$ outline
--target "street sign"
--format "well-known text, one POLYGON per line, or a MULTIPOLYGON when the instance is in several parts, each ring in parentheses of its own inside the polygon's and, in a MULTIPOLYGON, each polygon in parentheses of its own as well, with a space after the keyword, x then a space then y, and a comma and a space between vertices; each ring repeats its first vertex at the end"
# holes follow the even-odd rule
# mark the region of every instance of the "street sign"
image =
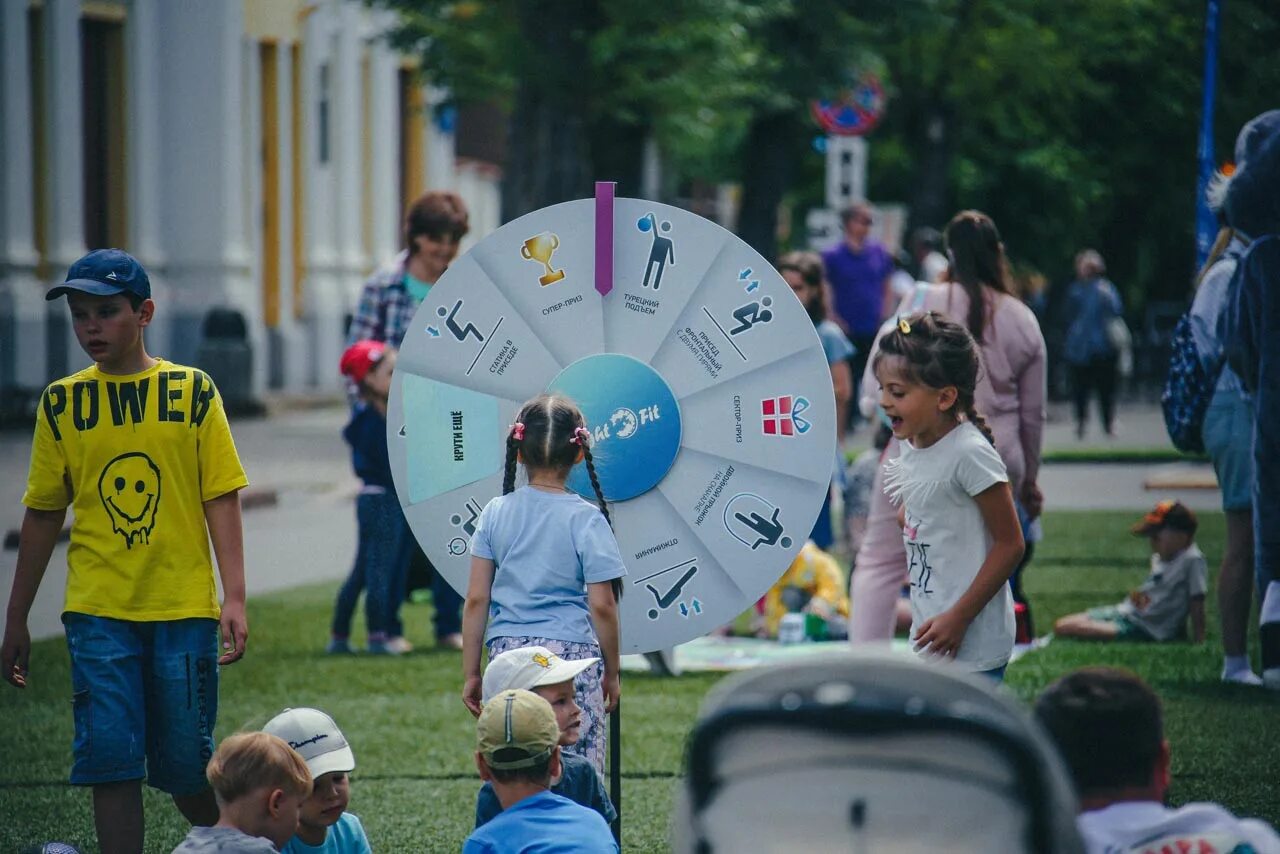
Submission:
POLYGON ((826 154, 826 206, 838 212, 854 203, 866 200, 866 185, 868 144, 865 139, 855 136, 832 136, 827 139, 826 154))
POLYGON ((811 101, 810 107, 811 116, 826 133, 836 136, 864 136, 876 127, 883 117, 886 98, 878 77, 870 72, 859 76, 851 88, 833 99, 811 101))

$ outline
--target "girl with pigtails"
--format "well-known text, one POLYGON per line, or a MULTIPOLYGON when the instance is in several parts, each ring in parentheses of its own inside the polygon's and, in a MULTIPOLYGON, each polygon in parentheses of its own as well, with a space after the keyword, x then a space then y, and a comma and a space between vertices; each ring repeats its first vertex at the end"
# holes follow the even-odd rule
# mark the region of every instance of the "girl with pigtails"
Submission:
POLYGON ((978 345, 965 327, 931 310, 900 318, 895 328, 881 338, 873 369, 881 388, 880 403, 901 446, 899 456, 885 464, 883 475, 884 492, 897 504, 907 556, 912 616, 911 638, 914 648, 925 657, 952 660, 966 669, 1001 680, 1014 643, 1014 613, 1008 579, 1023 555, 1024 543, 1005 465, 995 449, 993 435, 974 403, 980 364, 978 345))
POLYGON ((463 703, 477 717, 482 709, 481 650, 487 647, 489 659, 514 648, 544 646, 564 659, 595 662, 576 678, 575 699, 582 712, 579 740, 565 749, 581 753, 603 775, 605 751, 605 714, 617 707, 620 690, 618 600, 625 571, 589 447, 590 435, 579 407, 564 396, 543 394, 523 405, 507 435, 503 494, 491 500, 482 511, 471 544, 471 572, 463 613, 463 703), (597 498, 595 506, 567 489, 566 481, 575 463, 584 462, 597 498), (517 465, 523 465, 527 483, 516 489, 517 465))
MULTIPOLYGON (((1045 343, 1035 314, 1013 293, 1004 246, 994 221, 980 211, 966 210, 954 215, 944 233, 950 268, 945 282, 926 285, 922 283, 904 297, 898 315, 933 310, 965 326, 977 343, 981 368, 973 396, 994 437, 996 449, 1004 463, 1027 545, 1024 560, 1011 579, 1019 643, 1035 637, 1029 603, 1021 591, 1020 574, 1032 556, 1032 541, 1038 539, 1043 498, 1038 485, 1044 418, 1046 374, 1045 343)), ((883 473, 877 470, 866 528, 851 579, 850 641, 857 643, 888 641, 893 635, 897 603, 906 579, 907 564, 894 509, 881 492, 883 473)), ((858 405, 863 416, 874 417, 880 391, 869 358, 858 405)), ((883 457, 888 460, 898 456, 898 442, 892 439, 883 457)), ((881 338, 894 328, 892 321, 884 325, 881 338)))

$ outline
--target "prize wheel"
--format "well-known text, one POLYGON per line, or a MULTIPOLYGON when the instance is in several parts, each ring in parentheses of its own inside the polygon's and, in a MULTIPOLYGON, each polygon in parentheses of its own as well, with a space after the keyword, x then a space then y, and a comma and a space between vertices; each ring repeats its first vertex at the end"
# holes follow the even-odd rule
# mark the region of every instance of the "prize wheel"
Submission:
MULTIPOLYGON (((592 452, 627 572, 620 607, 621 652, 634 653, 663 649, 703 635, 747 609, 777 580, 806 540, 827 494, 835 461, 835 410, 829 368, 812 322, 781 276, 747 244, 712 222, 681 209, 642 200, 618 198, 612 216, 613 285, 602 294, 595 285, 596 207, 590 198, 543 208, 502 226, 450 266, 419 307, 399 355, 388 412, 388 440, 396 488, 410 528, 435 567, 460 593, 466 591, 470 566, 469 545, 480 511, 502 488, 506 435, 522 402, 545 390, 565 393, 580 405, 592 435, 592 452)), ((593 503, 596 498, 581 463, 570 474, 567 486, 593 503)))

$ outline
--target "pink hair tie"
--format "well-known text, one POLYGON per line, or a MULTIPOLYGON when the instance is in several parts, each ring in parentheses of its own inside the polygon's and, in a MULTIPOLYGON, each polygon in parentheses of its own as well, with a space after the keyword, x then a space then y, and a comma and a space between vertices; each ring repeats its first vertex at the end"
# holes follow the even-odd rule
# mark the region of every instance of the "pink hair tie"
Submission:
POLYGON ((584 427, 579 427, 575 429, 573 436, 569 439, 570 443, 585 446, 590 438, 590 432, 584 427))
POLYGON ((512 435, 515 441, 522 442, 524 437, 525 425, 520 422, 515 422, 512 428, 512 435))

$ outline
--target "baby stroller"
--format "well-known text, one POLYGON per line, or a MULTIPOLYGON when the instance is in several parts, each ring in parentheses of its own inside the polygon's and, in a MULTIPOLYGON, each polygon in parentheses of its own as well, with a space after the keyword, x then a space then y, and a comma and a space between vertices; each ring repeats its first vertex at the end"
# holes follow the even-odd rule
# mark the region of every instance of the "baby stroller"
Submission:
POLYGON ((822 655, 744 673, 724 681, 710 694, 689 740, 685 781, 673 818, 674 851, 687 853, 812 851, 891 852, 1083 852, 1075 826, 1076 803, 1066 771, 1045 734, 1013 699, 998 694, 987 680, 900 654, 863 651, 822 655))

